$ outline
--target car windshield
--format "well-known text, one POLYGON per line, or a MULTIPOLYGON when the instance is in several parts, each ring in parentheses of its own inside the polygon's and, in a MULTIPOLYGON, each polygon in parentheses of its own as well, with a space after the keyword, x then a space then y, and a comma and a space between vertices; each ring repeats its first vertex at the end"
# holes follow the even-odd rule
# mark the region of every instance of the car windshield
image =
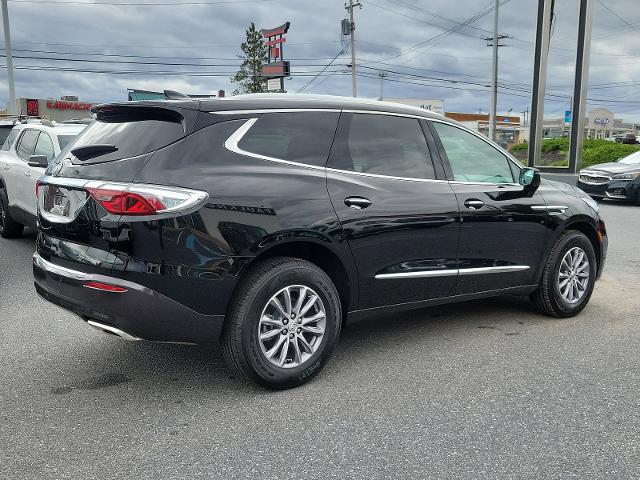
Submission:
POLYGON ((632 154, 619 160, 618 163, 624 164, 633 165, 637 164, 640 165, 640 151, 632 154))
POLYGON ((64 135, 59 135, 57 136, 60 147, 61 150, 66 148, 66 146, 78 135, 72 135, 66 134, 64 135))

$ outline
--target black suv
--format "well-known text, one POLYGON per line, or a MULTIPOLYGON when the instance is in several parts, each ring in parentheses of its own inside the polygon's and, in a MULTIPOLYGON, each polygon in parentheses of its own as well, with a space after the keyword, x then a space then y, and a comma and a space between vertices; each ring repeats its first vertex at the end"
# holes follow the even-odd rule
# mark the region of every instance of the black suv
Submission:
POLYGON ((541 312, 558 317, 574 316, 585 307, 604 264, 608 239, 595 202, 575 187, 542 180, 536 170, 525 168, 500 148, 454 121, 418 108, 337 97, 265 94, 222 99, 114 104, 93 107, 97 120, 62 153, 39 184, 39 231, 34 262, 35 288, 46 299, 80 315, 90 325, 126 339, 196 343, 219 342, 226 361, 233 368, 267 388, 298 386, 314 376, 331 356, 343 324, 372 314, 505 294, 529 295, 541 312))

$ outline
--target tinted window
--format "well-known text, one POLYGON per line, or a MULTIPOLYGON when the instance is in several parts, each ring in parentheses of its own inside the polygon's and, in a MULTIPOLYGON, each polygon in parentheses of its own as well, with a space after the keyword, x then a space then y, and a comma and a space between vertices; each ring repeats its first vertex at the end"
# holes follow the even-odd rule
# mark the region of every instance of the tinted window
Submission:
POLYGON ((19 133, 18 129, 13 128, 8 134, 7 138, 4 141, 2 148, 3 151, 7 151, 11 149, 11 147, 15 141, 19 133))
POLYGON ((54 148, 53 143, 49 135, 45 132, 41 132, 38 138, 34 151, 33 155, 42 155, 46 156, 47 160, 52 160, 54 156, 54 148))
POLYGON ((19 142, 16 149, 18 156, 26 161, 33 153, 36 141, 39 134, 39 131, 31 129, 26 129, 20 138, 19 142))
POLYGON ((71 144, 71 152, 82 147, 93 145, 112 145, 116 150, 95 151, 89 156, 83 156, 81 163, 104 162, 133 157, 154 151, 176 141, 184 136, 184 129, 181 120, 174 112, 162 109, 138 109, 127 108, 108 114, 100 115, 98 119, 81 132, 71 144))
POLYGON ((373 114, 355 114, 342 116, 340 131, 340 142, 332 152, 331 167, 363 173, 425 179, 435 179, 433 165, 422 129, 417 119, 373 114))
POLYGON ((61 150, 65 149, 65 147, 78 135, 59 135, 57 136, 59 145, 61 150))
POLYGON ((7 139, 9 135, 12 128, 11 126, 2 126, 4 127, 0 127, 0 144, 4 145, 5 140, 7 139))
POLYGON ((490 183, 514 183, 513 174, 507 157, 483 140, 474 135, 459 128, 436 122, 432 123, 442 143, 456 181, 490 183))
POLYGON ((285 160, 318 166, 324 166, 330 150, 337 124, 339 114, 332 112, 295 112, 291 113, 276 113, 262 114, 237 145, 243 150, 249 152, 285 160))

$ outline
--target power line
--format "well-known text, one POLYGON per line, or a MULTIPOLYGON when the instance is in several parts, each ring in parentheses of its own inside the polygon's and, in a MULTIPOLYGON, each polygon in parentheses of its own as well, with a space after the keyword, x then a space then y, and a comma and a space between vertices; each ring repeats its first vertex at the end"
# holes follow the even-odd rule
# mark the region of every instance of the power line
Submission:
POLYGON ((338 52, 333 58, 316 76, 312 78, 301 88, 297 91, 297 93, 301 93, 302 92, 306 89, 322 74, 329 68, 338 57, 345 53, 347 49, 350 45, 348 44, 338 52))
POLYGON ((633 29, 637 28, 636 27, 605 4, 602 0, 598 0, 602 7, 606 9, 607 11, 620 20, 626 25, 633 29))
MULTIPOLYGON (((482 10, 475 15, 464 21, 463 21, 439 34, 417 43, 407 48, 402 50, 397 54, 385 58, 384 61, 396 58, 418 50, 432 42, 445 37, 480 19, 493 11, 494 7, 490 7, 482 10)), ((504 0, 501 3, 502 6, 512 0, 504 0)))

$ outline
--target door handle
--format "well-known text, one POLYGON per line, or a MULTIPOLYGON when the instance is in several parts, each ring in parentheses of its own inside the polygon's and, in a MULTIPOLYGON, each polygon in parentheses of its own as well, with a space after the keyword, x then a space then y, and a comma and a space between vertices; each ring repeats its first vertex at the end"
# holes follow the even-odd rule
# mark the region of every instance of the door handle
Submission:
POLYGON ((10 170, 10 167, 8 165, 4 165, 3 168, 5 170, 10 170))
POLYGON ((363 209, 368 207, 373 203, 368 199, 363 197, 355 196, 347 197, 344 201, 345 205, 351 208, 358 209, 358 210, 363 209))
POLYGON ((482 208, 485 204, 486 203, 482 201, 477 199, 469 199, 464 202, 465 207, 469 209, 474 210, 482 208))
POLYGON ((29 172, 28 170, 24 172, 24 175, 27 177, 31 177, 31 175, 30 170, 29 172))

